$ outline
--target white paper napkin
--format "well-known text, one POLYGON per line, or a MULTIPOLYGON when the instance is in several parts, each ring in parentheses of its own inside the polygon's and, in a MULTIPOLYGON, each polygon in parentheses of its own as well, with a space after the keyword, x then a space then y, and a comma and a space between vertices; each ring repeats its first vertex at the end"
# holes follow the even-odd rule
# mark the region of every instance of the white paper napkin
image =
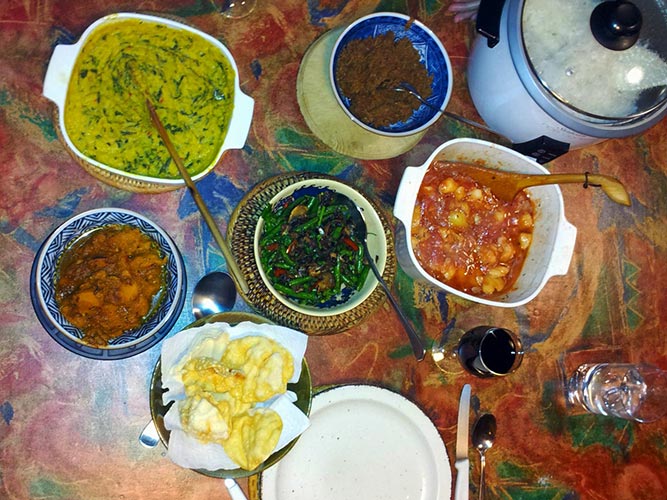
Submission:
MULTIPOLYGON (((185 433, 182 428, 178 406, 185 398, 184 386, 174 372, 174 367, 199 344, 206 339, 216 338, 223 332, 229 333, 231 340, 249 336, 263 336, 276 341, 291 353, 294 364, 294 373, 289 382, 296 383, 301 375, 302 360, 306 350, 308 337, 302 333, 282 326, 242 322, 235 326, 224 323, 212 323, 182 331, 163 341, 161 355, 162 387, 168 389, 163 395, 163 404, 167 405, 171 400, 175 402, 164 417, 165 428, 171 431, 169 441, 168 456, 176 464, 187 468, 213 470, 224 469, 235 469, 239 467, 226 453, 221 445, 213 443, 205 444, 185 433)), ((294 395, 284 393, 256 406, 268 407, 277 412, 282 419, 283 427, 279 440, 272 453, 284 447, 305 430, 309 424, 309 420, 293 403, 294 395)), ((214 356, 221 353, 210 353, 214 356)))

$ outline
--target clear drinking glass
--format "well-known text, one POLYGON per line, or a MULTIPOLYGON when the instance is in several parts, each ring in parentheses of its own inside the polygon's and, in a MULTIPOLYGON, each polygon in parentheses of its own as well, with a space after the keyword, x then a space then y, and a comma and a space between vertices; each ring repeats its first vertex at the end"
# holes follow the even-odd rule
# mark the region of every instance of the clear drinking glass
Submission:
POLYGON ((256 0, 222 0, 220 11, 223 16, 230 18, 241 18, 246 16, 254 10, 256 4, 256 0))
POLYGON ((570 404, 581 407, 588 412, 642 422, 654 421, 667 414, 667 372, 649 364, 602 363, 581 365, 570 378, 567 384, 567 399, 570 404))
POLYGON ((517 335, 508 329, 491 326, 478 326, 465 332, 455 329, 450 332, 451 336, 458 332, 463 333, 453 350, 446 342, 442 342, 431 350, 431 354, 436 364, 442 371, 450 371, 447 366, 451 358, 457 358, 461 366, 472 374, 483 378, 499 376, 505 376, 513 372, 521 365, 524 353, 521 342, 517 335))

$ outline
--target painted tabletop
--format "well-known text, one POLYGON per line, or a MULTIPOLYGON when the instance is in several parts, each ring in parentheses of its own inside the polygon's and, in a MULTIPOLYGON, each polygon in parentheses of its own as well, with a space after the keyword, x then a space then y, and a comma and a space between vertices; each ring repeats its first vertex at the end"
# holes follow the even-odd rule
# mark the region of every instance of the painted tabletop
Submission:
MULTIPOLYGON (((106 14, 122 11, 152 12, 177 17, 223 41, 238 64, 242 89, 256 101, 247 146, 226 154, 213 172, 197 184, 224 233, 231 213, 248 190, 261 181, 281 173, 312 171, 333 175, 363 188, 390 213, 404 167, 423 163, 436 146, 454 137, 494 138, 443 118, 409 151, 389 160, 359 160, 334 151, 311 131, 300 109, 296 91, 300 63, 309 46, 324 34, 372 11, 391 10, 415 16, 437 33, 451 57, 455 84, 448 110, 479 121, 466 89, 465 70, 474 26, 468 21, 457 22, 447 10, 448 1, 262 0, 250 17, 234 20, 222 17, 208 0, 78 1, 4 0, 0 20, 0 250, 0 497, 12 499, 175 499, 228 498, 221 481, 172 465, 163 446, 150 450, 139 445, 137 437, 150 417, 148 391, 152 369, 159 357, 159 345, 126 360, 100 361, 76 356, 53 341, 37 320, 30 302, 29 275, 37 250, 52 230, 73 215, 97 207, 120 207, 139 212, 159 224, 171 235, 183 254, 188 276, 186 307, 170 335, 194 320, 189 306, 194 284, 205 273, 227 267, 189 193, 183 189, 157 194, 131 193, 98 181, 73 160, 57 136, 54 105, 41 94, 47 64, 56 45, 75 41, 89 24, 106 14)), ((445 327, 453 321, 462 329, 482 324, 502 325, 520 334, 527 354, 518 372, 501 379, 477 379, 454 365, 441 372, 429 357, 416 363, 400 323, 387 301, 361 324, 336 335, 310 338, 306 355, 315 385, 365 382, 384 386, 417 403, 436 425, 453 464, 458 398, 463 384, 472 384, 472 415, 492 411, 498 418, 498 441, 488 455, 489 499, 658 499, 667 492, 667 419, 646 425, 585 414, 565 407, 560 377, 583 360, 646 361, 667 369, 667 303, 662 285, 667 277, 667 125, 664 121, 639 136, 606 142, 568 153, 546 165, 553 172, 596 172, 618 177, 632 194, 632 208, 615 205, 599 191, 574 185, 563 188, 566 218, 579 229, 569 273, 551 279, 538 297, 521 308, 506 309, 477 305, 415 283, 399 268, 393 290, 412 322, 430 343, 439 341, 445 327)), ((471 495, 476 494, 480 463, 471 449, 471 495)), ((251 311, 240 299, 235 308, 251 311)))

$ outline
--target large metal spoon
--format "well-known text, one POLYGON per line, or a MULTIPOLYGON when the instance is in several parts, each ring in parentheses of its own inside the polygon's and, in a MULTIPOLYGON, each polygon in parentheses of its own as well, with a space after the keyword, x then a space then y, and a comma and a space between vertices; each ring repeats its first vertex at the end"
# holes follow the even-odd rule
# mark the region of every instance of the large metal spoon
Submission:
POLYGON ((492 447, 495 441, 496 427, 496 420, 493 414, 483 414, 476 422, 473 428, 472 435, 472 442, 479 452, 480 456, 480 475, 479 494, 478 499, 483 500, 485 493, 485 452, 492 447))
POLYGON ((432 109, 448 117, 468 125, 485 131, 501 137, 509 141, 509 140, 497 132, 482 124, 450 112, 431 103, 421 96, 414 86, 406 82, 403 82, 398 85, 390 89, 398 92, 404 92, 410 94, 423 104, 432 109))
POLYGON ((478 182, 490 188, 496 196, 506 201, 512 201, 517 193, 528 187, 541 185, 573 183, 581 183, 585 187, 600 187, 609 198, 615 202, 627 206, 631 205, 630 197, 623 185, 614 177, 598 174, 583 173, 579 174, 540 174, 534 175, 514 173, 465 163, 457 163, 457 170, 471 177, 478 182))
POLYGON ((235 284, 231 276, 224 272, 216 271, 203 276, 196 285, 193 292, 192 301, 192 310, 196 319, 213 314, 229 311, 233 308, 236 300, 236 289, 235 284))
POLYGON ((377 266, 368 249, 367 240, 367 226, 363 217, 362 209, 351 200, 345 196, 341 196, 341 200, 347 205, 350 210, 350 215, 354 224, 357 236, 362 244, 365 258, 368 262, 371 269, 397 314, 408 336, 414 354, 417 360, 421 361, 425 356, 426 351, 422 340, 409 321, 400 307, 378 269, 377 266))

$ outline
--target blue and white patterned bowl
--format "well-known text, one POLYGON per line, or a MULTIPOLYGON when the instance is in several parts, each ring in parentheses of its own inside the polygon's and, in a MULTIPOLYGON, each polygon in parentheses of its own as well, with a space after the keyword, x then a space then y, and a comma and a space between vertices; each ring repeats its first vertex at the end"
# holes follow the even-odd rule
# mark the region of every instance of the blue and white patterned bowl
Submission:
POLYGON ((184 264, 178 249, 166 232, 146 218, 134 212, 117 208, 105 208, 91 210, 75 216, 57 228, 43 244, 33 264, 30 286, 32 303, 40 323, 57 342, 76 354, 95 359, 120 359, 130 357, 146 350, 159 342, 170 330, 178 318, 184 303, 186 291, 186 277, 184 264), (81 331, 67 321, 60 311, 55 298, 55 288, 54 283, 59 259, 64 250, 76 240, 97 228, 112 224, 123 224, 137 227, 157 243, 161 251, 167 258, 167 274, 165 294, 156 311, 139 328, 126 332, 122 336, 112 339, 105 348, 93 347, 82 342, 83 335, 81 331))
POLYGON ((388 12, 381 12, 365 16, 352 23, 339 36, 334 46, 329 66, 330 79, 334 94, 342 109, 355 123, 372 132, 387 136, 407 136, 423 131, 435 122, 442 114, 443 110, 449 101, 452 91, 452 70, 450 60, 444 47, 436 35, 422 23, 403 14, 388 12), (420 59, 433 79, 431 87, 432 93, 426 100, 437 109, 422 104, 409 119, 382 127, 375 127, 363 122, 350 111, 350 99, 342 93, 335 76, 340 53, 352 40, 363 39, 384 34, 391 30, 397 39, 408 38, 420 55, 420 59))

